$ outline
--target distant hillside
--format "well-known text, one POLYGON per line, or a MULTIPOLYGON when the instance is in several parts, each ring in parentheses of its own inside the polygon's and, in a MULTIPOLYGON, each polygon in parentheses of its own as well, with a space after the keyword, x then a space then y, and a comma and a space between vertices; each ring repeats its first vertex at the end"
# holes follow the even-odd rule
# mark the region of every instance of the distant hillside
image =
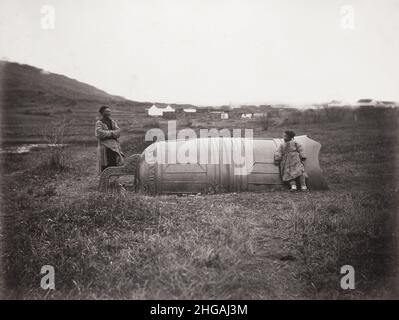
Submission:
MULTIPOLYGON (((54 107, 72 107, 77 105, 81 105, 81 102, 90 103, 110 103, 114 106, 128 106, 139 107, 139 112, 143 112, 145 107, 149 107, 154 103, 160 107, 166 107, 167 103, 150 102, 150 101, 143 102, 131 101, 119 96, 109 94, 95 87, 77 80, 69 78, 63 75, 48 72, 33 66, 0 60, 0 95, 3 99, 4 107, 18 108, 25 107, 35 107, 47 105, 54 107)), ((169 104, 178 109, 183 108, 196 107, 190 104, 169 104)))
POLYGON ((142 118, 145 114, 145 107, 152 104, 131 101, 105 92, 92 86, 59 74, 47 72, 32 66, 9 62, 0 61, 0 144, 43 143, 42 128, 61 119, 73 120, 68 133, 68 141, 81 141, 85 140, 91 142, 95 141, 93 134, 93 124, 97 116, 99 106, 106 104, 112 107, 114 117, 126 127, 131 126, 136 128, 138 122, 142 122, 142 118))
POLYGON ((111 95, 90 85, 78 81, 59 74, 46 72, 38 68, 27 65, 9 62, 0 61, 0 73, 1 85, 0 89, 6 102, 11 103, 17 100, 18 104, 34 100, 35 102, 50 103, 56 102, 63 104, 74 104, 78 101, 85 100, 103 102, 116 102, 127 101, 123 98, 118 96, 111 95))

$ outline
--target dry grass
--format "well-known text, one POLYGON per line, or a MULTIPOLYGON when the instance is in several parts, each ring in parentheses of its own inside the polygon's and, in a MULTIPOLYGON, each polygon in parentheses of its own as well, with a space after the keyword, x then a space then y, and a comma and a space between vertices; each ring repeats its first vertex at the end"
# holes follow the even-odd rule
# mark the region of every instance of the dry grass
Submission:
POLYGON ((314 289, 315 298, 376 297, 388 297, 395 284, 390 282, 393 270, 394 258, 394 241, 391 237, 391 233, 394 228, 396 215, 394 192, 350 192, 336 193, 334 198, 320 200, 309 197, 306 202, 292 203, 292 213, 290 221, 290 226, 303 260, 302 274, 314 289), (338 280, 340 267, 348 264, 353 266, 356 271, 356 282, 357 290, 352 292, 341 291, 338 280))
MULTIPOLYGON (((250 193, 179 197, 175 196, 150 197, 142 194, 126 193, 115 195, 100 194, 96 191, 97 181, 95 174, 95 147, 72 147, 71 170, 54 175, 38 171, 34 154, 13 156, 6 155, 4 168, 12 171, 3 180, 3 208, 7 239, 5 260, 7 285, 11 297, 46 298, 222 299, 313 298, 372 298, 391 297, 396 294, 392 279, 398 270, 395 260, 397 193, 395 159, 398 150, 397 145, 396 119, 387 118, 383 126, 368 120, 355 123, 342 121, 320 124, 299 124, 290 126, 299 134, 306 133, 323 144, 320 161, 331 190, 324 192, 295 193, 281 192, 250 193), (354 265, 356 272, 356 291, 345 292, 339 288, 339 268, 345 264, 354 265), (56 290, 48 293, 40 289, 40 267, 45 264, 54 265, 56 274, 56 290)), ((283 128, 272 126, 261 134, 272 136, 280 135, 283 128)), ((131 145, 125 141, 125 148, 135 153, 146 145, 131 145)))

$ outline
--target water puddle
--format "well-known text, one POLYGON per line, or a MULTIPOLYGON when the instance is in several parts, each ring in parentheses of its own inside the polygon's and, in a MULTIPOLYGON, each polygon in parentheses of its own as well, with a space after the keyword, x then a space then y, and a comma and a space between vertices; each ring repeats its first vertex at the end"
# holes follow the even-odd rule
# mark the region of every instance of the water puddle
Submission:
POLYGON ((10 153, 15 154, 21 154, 28 153, 35 150, 48 148, 51 147, 64 147, 68 145, 66 144, 23 144, 21 145, 20 145, 0 147, 0 154, 10 153))

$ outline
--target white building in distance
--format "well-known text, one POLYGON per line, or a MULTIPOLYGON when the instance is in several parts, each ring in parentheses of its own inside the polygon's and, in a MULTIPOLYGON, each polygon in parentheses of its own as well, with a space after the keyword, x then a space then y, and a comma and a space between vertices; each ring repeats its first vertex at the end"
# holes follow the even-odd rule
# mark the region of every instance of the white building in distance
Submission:
POLYGON ((163 114, 163 110, 162 108, 158 108, 155 104, 151 106, 147 111, 148 115, 151 116, 162 116, 163 114))
POLYGON ((175 108, 174 110, 169 104, 166 108, 162 109, 163 112, 175 112, 175 108))
POLYGON ((182 110, 185 112, 188 113, 196 113, 196 109, 194 108, 186 108, 182 110))
POLYGON ((229 119, 229 114, 226 112, 222 112, 221 115, 221 119, 229 119))

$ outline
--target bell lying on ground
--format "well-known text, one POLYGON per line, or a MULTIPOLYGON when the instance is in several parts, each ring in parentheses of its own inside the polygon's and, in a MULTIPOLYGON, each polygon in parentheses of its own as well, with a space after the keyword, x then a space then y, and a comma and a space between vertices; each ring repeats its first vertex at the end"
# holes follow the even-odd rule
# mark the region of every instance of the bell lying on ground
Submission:
MULTIPOLYGON (((151 194, 174 194, 236 192, 258 192, 270 190, 281 190, 285 187, 280 174, 279 167, 274 161, 274 154, 280 144, 284 143, 282 139, 259 139, 220 137, 210 137, 187 140, 173 140, 156 142, 146 148, 141 155, 134 155, 126 159, 124 167, 112 167, 105 169, 101 175, 100 184, 100 189, 107 189, 110 176, 134 175, 135 183, 135 190, 151 194)), ((295 137, 295 140, 303 145, 307 158, 304 164, 307 175, 307 185, 310 190, 324 190, 328 188, 321 171, 318 158, 321 144, 304 135, 295 137)))

